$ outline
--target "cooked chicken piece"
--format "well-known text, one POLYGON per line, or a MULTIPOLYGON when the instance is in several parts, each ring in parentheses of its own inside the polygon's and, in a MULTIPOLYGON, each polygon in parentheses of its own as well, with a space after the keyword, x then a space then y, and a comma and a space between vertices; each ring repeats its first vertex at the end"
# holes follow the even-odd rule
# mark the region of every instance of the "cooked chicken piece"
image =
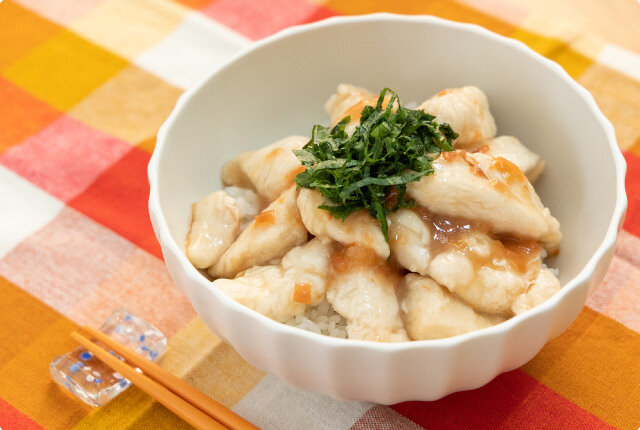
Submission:
POLYGON ((316 306, 325 299, 326 287, 326 276, 328 272, 330 253, 334 246, 317 238, 304 245, 294 248, 285 255, 281 265, 258 266, 248 269, 235 279, 216 279, 212 284, 221 291, 238 302, 270 318, 280 321, 285 321, 296 315, 304 313, 306 306, 316 306))
POLYGON ((470 154, 465 151, 456 151, 443 154, 433 162, 434 174, 422 177, 420 181, 407 184, 407 194, 416 200, 418 204, 434 213, 471 219, 489 225, 492 232, 498 234, 508 234, 542 241, 546 249, 551 252, 555 251, 561 239, 559 223, 542 204, 534 189, 521 171, 515 165, 500 157, 493 157, 480 153, 470 154))
MULTIPOLYGON (((494 186, 496 190, 510 193, 523 204, 530 204, 533 208, 544 221, 546 225, 546 230, 538 238, 532 237, 541 241, 548 252, 555 253, 562 238, 559 222, 551 215, 550 210, 543 205, 534 188, 518 167, 502 157, 493 157, 482 154, 467 154, 474 159, 479 168, 494 186)), ((511 231, 517 236, 530 237, 525 233, 515 231, 511 231)))
POLYGON ((486 227, 460 219, 429 214, 421 208, 411 209, 402 209, 389 216, 390 245, 392 253, 399 264, 413 272, 432 277, 471 304, 486 312, 507 314, 513 301, 517 295, 521 294, 537 275, 541 265, 541 250, 537 243, 530 241, 517 241, 513 239, 495 240, 486 233, 486 227))
POLYGON ((455 146, 463 148, 467 145, 475 141, 494 137, 496 133, 496 125, 493 117, 489 109, 489 103, 485 94, 478 88, 474 86, 466 86, 461 88, 446 89, 422 103, 419 108, 430 114, 434 115, 438 121, 448 123, 459 136, 454 142, 455 146))
POLYGON ((325 202, 324 198, 319 191, 307 189, 301 189, 299 194, 297 203, 302 221, 309 232, 315 236, 332 239, 344 245, 357 244, 373 249, 379 256, 386 259, 390 255, 389 246, 382 233, 379 222, 369 215, 365 209, 350 214, 344 221, 335 217, 329 212, 317 207, 325 202))
POLYGON ((541 266, 540 249, 535 243, 527 244, 507 244, 478 233, 469 233, 463 235, 432 259, 429 265, 428 274, 436 281, 464 300, 478 311, 494 314, 510 314, 511 304, 537 276, 541 266))
POLYGON ((242 162, 252 156, 255 151, 251 151, 240 154, 228 161, 222 166, 221 173, 221 182, 226 187, 232 187, 244 188, 253 190, 255 189, 250 179, 244 172, 241 167, 242 162))
POLYGON ((432 256, 430 250, 432 238, 432 233, 429 227, 417 213, 409 209, 401 209, 396 212, 388 216, 389 224, 389 235, 391 252, 399 264, 412 272, 416 272, 426 276, 430 261, 432 256))
POLYGON ((431 278, 412 273, 405 276, 399 288, 400 304, 407 333, 412 340, 421 340, 445 338, 461 334, 494 325, 506 319, 500 316, 487 315, 476 312, 473 308, 452 294, 445 288, 439 285, 431 278))
MULTIPOLYGON (((376 106, 379 96, 365 89, 348 84, 340 84, 335 92, 328 100, 325 105, 325 110, 330 117, 331 125, 334 125, 344 118, 350 116, 350 122, 345 128, 346 133, 350 135, 354 132, 360 120, 362 110, 367 106, 376 106)), ((386 107, 392 96, 387 95, 382 106, 386 107)), ((393 105, 398 106, 397 101, 393 105)))
POLYGON ((216 277, 231 278, 241 271, 254 266, 263 265, 283 256, 294 247, 307 242, 307 231, 300 219, 296 204, 297 192, 296 187, 292 187, 283 194, 255 218, 231 246, 208 271, 211 276, 216 277))
POLYGON ((512 136, 502 136, 494 138, 480 141, 473 144, 472 148, 472 152, 480 152, 495 157, 501 157, 516 165, 527 177, 531 183, 534 183, 544 169, 545 163, 541 157, 527 148, 516 138, 512 136))
POLYGON ((231 186, 223 189, 229 196, 233 198, 238 209, 241 222, 241 227, 242 229, 246 228, 251 221, 258 215, 263 207, 261 200, 255 192, 249 189, 231 186))
POLYGON ((365 89, 348 84, 339 84, 337 90, 328 100, 325 104, 325 111, 329 115, 332 126, 347 116, 351 116, 351 121, 358 121, 361 111, 365 106, 374 104, 377 100, 377 96, 373 93, 365 89))
POLYGON ((193 205, 190 230, 187 236, 186 245, 186 253, 188 258, 196 268, 204 269, 214 264, 223 253, 229 248, 240 232, 240 214, 234 199, 222 191, 216 191, 193 205))
POLYGON ((287 253, 282 260, 281 266, 285 277, 292 280, 296 283, 294 290, 294 301, 316 306, 326 298, 327 278, 330 269, 329 264, 330 258, 337 245, 336 243, 329 240, 318 238, 314 238, 305 245, 296 247, 287 253))
POLYGON ((300 136, 290 136, 267 146, 259 150, 243 153, 223 165, 221 176, 223 185, 257 190, 258 194, 269 203, 278 197, 294 183, 295 176, 305 169, 292 151, 300 149, 308 142, 307 138, 300 136))
POLYGON ((399 276, 369 248, 352 245, 337 251, 331 258, 333 273, 327 289, 327 299, 338 313, 347 319, 347 332, 350 339, 355 339, 386 342, 396 342, 409 340, 401 319, 399 306, 395 292, 395 287, 400 281, 399 276))
POLYGON ((306 305, 292 301, 294 284, 283 276, 281 268, 275 265, 253 267, 243 272, 241 276, 234 279, 227 279, 221 278, 214 281, 212 285, 239 303, 268 317, 282 322, 293 316, 304 312, 306 305))
POLYGON ((546 268, 541 270, 534 282, 528 287, 528 290, 516 298, 511 307, 513 313, 517 315, 526 311, 542 303, 552 296, 561 289, 561 284, 554 274, 546 268))
POLYGON ((274 200, 292 185, 297 174, 305 170, 293 152, 293 150, 301 149, 309 140, 302 136, 290 136, 267 146, 254 152, 240 163, 242 169, 251 181, 258 193, 270 202, 274 200))
POLYGON ((309 140, 302 136, 290 136, 251 153, 240 161, 240 166, 259 194, 269 202, 273 201, 292 185, 297 174, 305 170, 293 152, 293 150, 301 149, 309 140))

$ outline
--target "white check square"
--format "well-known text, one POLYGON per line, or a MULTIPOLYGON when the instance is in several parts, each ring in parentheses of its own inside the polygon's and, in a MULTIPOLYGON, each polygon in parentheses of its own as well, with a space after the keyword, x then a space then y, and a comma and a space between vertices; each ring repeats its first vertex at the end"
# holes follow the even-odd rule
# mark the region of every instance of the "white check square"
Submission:
POLYGON ((196 12, 192 12, 186 16, 183 22, 172 32, 156 45, 139 55, 134 62, 138 66, 162 78, 172 84, 186 89, 194 85, 204 78, 209 72, 217 67, 243 47, 249 43, 248 39, 196 12))

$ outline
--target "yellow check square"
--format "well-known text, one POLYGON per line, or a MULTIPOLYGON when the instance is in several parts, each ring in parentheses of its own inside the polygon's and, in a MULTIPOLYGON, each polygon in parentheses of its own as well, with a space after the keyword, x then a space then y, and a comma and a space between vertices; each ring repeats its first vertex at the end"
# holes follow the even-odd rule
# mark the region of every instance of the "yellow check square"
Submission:
POLYGON ((537 34, 524 29, 517 29, 512 33, 509 36, 526 44, 532 49, 544 56, 553 60, 559 64, 575 79, 583 73, 587 68, 593 64, 593 61, 575 50, 564 42, 555 38, 537 34))
POLYGON ((68 112, 71 116, 92 127, 106 132, 132 144, 138 144, 144 140, 156 135, 159 128, 171 111, 182 91, 175 87, 135 66, 131 65, 122 71, 92 93, 68 112))
POLYGON ((87 96, 90 92, 113 76, 128 64, 125 60, 106 51, 65 30, 61 32, 14 63, 4 71, 3 75, 24 89, 59 109, 66 110, 87 96))

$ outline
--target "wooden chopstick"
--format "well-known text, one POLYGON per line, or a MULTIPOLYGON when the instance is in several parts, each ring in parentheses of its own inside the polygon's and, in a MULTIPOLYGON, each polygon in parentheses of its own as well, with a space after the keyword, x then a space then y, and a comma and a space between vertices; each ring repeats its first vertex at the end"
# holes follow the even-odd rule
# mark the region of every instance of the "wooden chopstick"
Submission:
POLYGON ((258 428, 240 416, 172 374, 134 351, 126 347, 100 331, 90 326, 84 326, 81 330, 98 340, 124 358, 133 365, 141 369, 144 373, 216 420, 233 430, 259 430, 258 428))
POLYGON ((72 332, 71 337, 90 351, 98 358, 110 367, 128 379, 137 386, 184 420, 198 429, 226 430, 227 428, 215 420, 207 414, 154 380, 139 372, 84 336, 77 332, 72 332))

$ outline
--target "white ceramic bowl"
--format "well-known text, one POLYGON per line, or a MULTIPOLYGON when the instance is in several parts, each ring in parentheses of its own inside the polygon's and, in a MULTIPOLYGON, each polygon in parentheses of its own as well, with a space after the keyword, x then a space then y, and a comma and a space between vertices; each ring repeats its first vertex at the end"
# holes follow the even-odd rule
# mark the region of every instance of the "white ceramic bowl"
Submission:
POLYGON ((236 349, 251 365, 276 374, 301 389, 323 392, 339 399, 366 400, 386 404, 410 400, 435 400, 453 392, 481 387, 499 374, 518 367, 530 360, 548 341, 562 333, 579 314, 591 289, 600 283, 611 260, 617 232, 626 207, 624 187, 625 164, 616 143, 613 128, 598 109, 591 95, 576 83, 558 66, 521 44, 473 25, 461 24, 427 16, 402 16, 380 14, 350 18, 335 18, 309 25, 291 28, 251 45, 183 96, 162 128, 149 167, 151 220, 172 278, 188 297, 206 325, 236 349), (378 90, 388 86, 397 91, 403 101, 422 101, 443 88, 474 84, 487 93, 500 134, 514 134, 547 161, 547 169, 535 188, 560 222, 564 235, 560 255, 551 263, 560 269, 561 291, 541 306, 496 326, 448 339, 391 344, 338 339, 322 336, 274 322, 220 294, 186 259, 183 243, 187 230, 191 203, 220 188, 219 173, 223 163, 240 152, 255 149, 291 134, 309 135, 312 124, 327 121, 322 104, 342 81, 378 90))

